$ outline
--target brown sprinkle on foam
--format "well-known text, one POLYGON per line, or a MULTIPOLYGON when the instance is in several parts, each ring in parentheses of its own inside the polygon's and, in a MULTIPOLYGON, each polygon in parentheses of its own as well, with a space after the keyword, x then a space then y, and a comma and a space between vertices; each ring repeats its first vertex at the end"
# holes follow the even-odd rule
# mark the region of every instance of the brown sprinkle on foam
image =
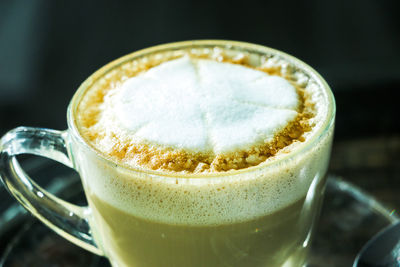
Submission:
MULTIPOLYGON (((242 169, 257 165, 272 157, 284 148, 295 142, 301 142, 305 140, 304 133, 311 131, 312 126, 309 119, 315 116, 315 109, 314 104, 306 94, 305 89, 296 84, 293 77, 288 73, 283 74, 280 66, 255 68, 271 75, 278 75, 290 81, 297 91, 300 101, 297 117, 275 136, 272 141, 262 143, 243 151, 216 155, 212 152, 202 153, 193 153, 185 150, 142 143, 136 143, 125 139, 112 132, 106 136, 104 133, 100 134, 96 127, 100 115, 102 102, 108 91, 120 85, 123 81, 163 62, 176 58, 178 56, 172 56, 168 59, 149 61, 140 63, 134 62, 127 63, 112 71, 93 85, 91 89, 87 91, 78 106, 78 127, 81 133, 94 147, 105 138, 112 140, 113 146, 109 151, 102 151, 113 159, 131 166, 165 171, 193 173, 214 172, 219 172, 242 169)), ((244 56, 232 58, 227 58, 219 55, 216 60, 249 66, 248 58, 244 56)), ((203 58, 210 57, 205 55, 196 55, 196 57, 203 58)))

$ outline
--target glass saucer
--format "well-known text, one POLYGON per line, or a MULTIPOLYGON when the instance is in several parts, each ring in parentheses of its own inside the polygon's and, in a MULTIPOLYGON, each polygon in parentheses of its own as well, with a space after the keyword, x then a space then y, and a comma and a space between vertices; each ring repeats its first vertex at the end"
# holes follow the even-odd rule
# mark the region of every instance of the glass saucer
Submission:
MULTIPOLYGON (((309 258, 309 267, 351 266, 356 255, 362 247, 373 235, 386 226, 398 220, 396 214, 392 211, 387 209, 372 197, 355 186, 338 177, 330 175, 328 179, 325 198, 321 214, 314 237, 309 258)), ((0 184, 0 265, 5 267, 32 266, 48 267, 52 266, 97 267, 110 266, 107 260, 84 250, 63 239, 30 215, 6 193, 4 187, 0 184)), ((41 185, 51 192, 64 199, 79 205, 87 205, 84 196, 78 174, 73 170, 51 161, 39 159, 26 160, 23 166, 32 177, 41 185)))

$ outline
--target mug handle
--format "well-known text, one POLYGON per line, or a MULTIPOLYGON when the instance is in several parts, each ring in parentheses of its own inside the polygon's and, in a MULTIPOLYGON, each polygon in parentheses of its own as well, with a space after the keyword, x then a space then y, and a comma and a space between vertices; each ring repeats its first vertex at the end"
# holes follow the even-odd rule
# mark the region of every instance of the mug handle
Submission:
POLYGON ((62 200, 51 194, 35 183, 22 169, 15 156, 21 154, 33 154, 49 158, 57 161, 69 167, 74 168, 66 146, 68 133, 67 131, 59 131, 39 128, 23 127, 18 127, 5 134, 0 141, 0 178, 11 194, 32 214, 57 233, 73 243, 89 251, 98 255, 104 255, 100 248, 96 244, 90 230, 88 219, 90 211, 88 207, 83 207, 77 206, 62 200))

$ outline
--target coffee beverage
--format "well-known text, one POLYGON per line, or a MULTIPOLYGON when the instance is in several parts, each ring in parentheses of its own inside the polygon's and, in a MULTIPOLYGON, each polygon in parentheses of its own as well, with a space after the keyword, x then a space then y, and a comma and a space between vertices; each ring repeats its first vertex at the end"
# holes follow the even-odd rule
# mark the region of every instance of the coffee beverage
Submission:
POLYGON ((333 127, 328 127, 332 105, 329 93, 318 80, 287 58, 275 52, 264 54, 244 48, 239 49, 228 45, 203 46, 189 45, 176 48, 154 50, 126 60, 90 82, 90 86, 80 95, 76 110, 75 122, 82 138, 99 154, 108 160, 90 159, 76 148, 71 149, 81 164, 79 168, 89 203, 93 213, 91 225, 97 241, 114 266, 301 266, 304 262, 314 221, 321 201, 332 136, 333 127))

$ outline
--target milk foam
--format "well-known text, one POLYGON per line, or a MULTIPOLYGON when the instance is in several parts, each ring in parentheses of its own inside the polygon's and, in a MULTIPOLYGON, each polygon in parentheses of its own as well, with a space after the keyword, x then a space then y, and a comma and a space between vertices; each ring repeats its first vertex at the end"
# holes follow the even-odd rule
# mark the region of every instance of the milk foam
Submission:
MULTIPOLYGON (((242 173, 229 172, 219 177, 188 178, 176 176, 176 178, 151 175, 140 172, 132 172, 116 165, 108 165, 83 151, 77 154, 77 158, 82 166, 81 173, 88 196, 93 195, 112 206, 120 210, 137 217, 161 223, 184 225, 198 225, 198 226, 227 224, 243 222, 273 213, 303 198, 307 195, 311 183, 315 178, 319 181, 323 180, 328 164, 333 131, 330 131, 323 139, 308 150, 288 161, 282 161, 264 168, 260 168, 242 173)), ((280 154, 273 159, 277 160, 285 155, 280 154)))
POLYGON ((258 143, 265 143, 269 141, 292 120, 296 119, 299 98, 295 88, 286 79, 276 76, 271 76, 264 72, 239 65, 202 59, 195 59, 187 56, 181 58, 165 62, 143 73, 125 81, 121 87, 114 90, 105 98, 103 110, 103 118, 101 122, 105 128, 115 125, 114 130, 122 129, 121 135, 126 135, 135 140, 143 140, 152 144, 201 152, 211 151, 216 154, 245 149, 258 143))

